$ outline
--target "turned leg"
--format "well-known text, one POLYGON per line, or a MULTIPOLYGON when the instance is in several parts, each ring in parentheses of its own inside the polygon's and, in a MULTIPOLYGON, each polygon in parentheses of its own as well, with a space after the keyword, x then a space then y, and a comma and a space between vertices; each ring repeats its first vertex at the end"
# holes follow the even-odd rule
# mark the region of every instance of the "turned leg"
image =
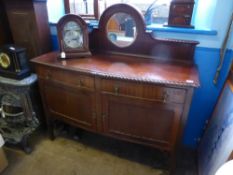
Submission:
POLYGON ((173 151, 170 153, 169 167, 169 171, 170 173, 168 174, 173 175, 175 175, 176 169, 176 165, 177 161, 176 163, 177 159, 176 155, 177 153, 173 151))
POLYGON ((53 119, 47 119, 47 123, 48 133, 50 139, 53 140, 55 139, 54 128, 54 123, 53 119))
POLYGON ((80 129, 73 127, 69 127, 69 133, 74 140, 80 140, 81 138, 82 131, 80 129))
POLYGON ((27 135, 25 136, 24 136, 21 142, 21 145, 23 149, 26 154, 30 154, 32 151, 32 149, 29 145, 28 138, 30 137, 27 135))

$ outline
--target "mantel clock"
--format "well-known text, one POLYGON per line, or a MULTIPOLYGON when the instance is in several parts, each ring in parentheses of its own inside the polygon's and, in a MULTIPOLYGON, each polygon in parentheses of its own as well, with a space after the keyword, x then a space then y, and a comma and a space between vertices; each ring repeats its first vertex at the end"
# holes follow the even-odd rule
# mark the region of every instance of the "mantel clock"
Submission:
POLYGON ((59 21, 57 25, 58 37, 60 49, 60 53, 59 58, 64 59, 69 58, 73 58, 86 57, 91 55, 90 51, 89 50, 88 28, 86 23, 80 16, 72 14, 68 14, 68 15, 63 16, 59 21))

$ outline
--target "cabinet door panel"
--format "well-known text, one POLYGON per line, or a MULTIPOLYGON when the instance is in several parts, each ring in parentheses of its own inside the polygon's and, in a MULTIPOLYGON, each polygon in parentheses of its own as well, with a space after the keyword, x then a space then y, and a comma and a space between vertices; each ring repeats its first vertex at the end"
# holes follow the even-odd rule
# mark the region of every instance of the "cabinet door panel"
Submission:
POLYGON ((90 91, 83 89, 75 89, 66 87, 62 87, 61 85, 49 83, 45 83, 47 84, 43 87, 46 101, 47 106, 48 104, 48 109, 50 114, 56 117, 63 118, 75 123, 76 124, 81 127, 91 129, 96 129, 95 108, 94 101, 95 103, 95 97, 92 91, 90 91))
POLYGON ((34 27, 35 25, 33 21, 34 14, 31 12, 29 12, 21 10, 10 10, 12 11, 8 11, 8 15, 9 21, 11 28, 13 37, 15 44, 27 48, 27 51, 29 58, 33 58, 31 57, 35 56, 34 53, 38 54, 36 50, 36 43, 38 39, 39 38, 35 38, 36 35, 35 30, 36 30, 34 27))
POLYGON ((178 130, 183 106, 176 104, 168 104, 137 99, 125 97, 120 97, 112 95, 103 95, 103 106, 104 128, 106 133, 116 135, 122 136, 131 139, 135 139, 140 142, 144 142, 150 144, 154 144, 164 149, 170 149, 175 143, 176 137, 178 130))

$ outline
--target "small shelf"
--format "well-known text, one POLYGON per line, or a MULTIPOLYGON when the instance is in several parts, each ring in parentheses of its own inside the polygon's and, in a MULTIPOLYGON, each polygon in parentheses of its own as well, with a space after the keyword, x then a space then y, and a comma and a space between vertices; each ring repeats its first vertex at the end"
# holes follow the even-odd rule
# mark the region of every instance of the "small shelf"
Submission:
POLYGON ((207 35, 217 35, 217 31, 216 30, 206 29, 190 28, 184 28, 172 27, 168 27, 161 25, 155 24, 151 24, 153 25, 148 25, 146 29, 148 30, 161 32, 165 32, 182 33, 194 34, 207 35))
MULTIPOLYGON (((150 24, 152 25, 147 25, 146 30, 152 31, 155 32, 162 32, 179 33, 193 34, 206 35, 213 35, 213 36, 217 35, 218 32, 215 30, 200 28, 202 29, 194 28, 185 28, 171 27, 167 27, 160 24, 161 25, 155 24, 150 24)), ((98 21, 96 20, 92 21, 87 21, 88 26, 91 28, 98 28, 98 21)), ((56 23, 50 23, 51 26, 56 26, 56 23)))

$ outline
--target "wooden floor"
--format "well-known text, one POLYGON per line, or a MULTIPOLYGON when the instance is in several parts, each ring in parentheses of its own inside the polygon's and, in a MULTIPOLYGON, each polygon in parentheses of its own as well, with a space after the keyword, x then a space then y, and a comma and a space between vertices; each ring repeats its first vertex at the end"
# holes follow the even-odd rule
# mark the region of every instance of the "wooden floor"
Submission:
MULTIPOLYGON (((93 134, 86 132, 82 132, 82 136, 78 141, 71 138, 63 129, 63 133, 58 136, 55 141, 50 141, 43 132, 38 132, 31 140, 31 144, 33 144, 33 152, 28 156, 19 149, 5 148, 9 161, 9 166, 2 175, 60 175, 104 175, 102 174, 117 175, 165 175, 169 174, 167 170, 168 164, 168 155, 160 152, 154 149, 139 145, 120 141, 93 134)), ((196 166, 194 156, 194 154, 188 151, 185 151, 177 163, 178 167, 175 174, 178 175, 196 175, 196 166)))

